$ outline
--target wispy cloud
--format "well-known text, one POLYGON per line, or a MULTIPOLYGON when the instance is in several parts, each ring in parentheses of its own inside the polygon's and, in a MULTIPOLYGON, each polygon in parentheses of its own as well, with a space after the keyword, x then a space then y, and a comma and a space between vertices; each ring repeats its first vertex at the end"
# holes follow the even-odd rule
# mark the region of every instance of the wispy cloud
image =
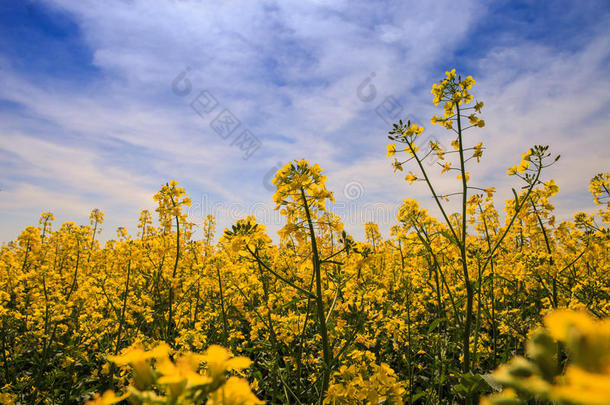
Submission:
MULTIPOLYGON (((580 207, 591 208, 585 182, 597 172, 607 170, 608 97, 608 9, 603 2, 585 3, 578 12, 553 13, 537 5, 514 12, 506 2, 488 6, 477 1, 417 3, 389 2, 200 2, 88 1, 48 0, 26 4, 12 14, 35 14, 36 22, 24 19, 18 36, 2 19, 4 51, 0 51, 0 165, 3 171, 0 214, 6 220, 0 238, 8 241, 45 210, 55 211, 61 219, 86 218, 83 210, 98 207, 107 212, 106 238, 117 225, 135 224, 138 209, 153 207, 152 194, 168 179, 177 178, 200 206, 193 209, 194 217, 216 208, 221 228, 250 207, 269 220, 271 232, 279 227, 272 214, 271 193, 264 177, 279 162, 304 157, 325 167, 337 199, 364 213, 375 202, 390 212, 407 196, 416 196, 428 204, 423 187, 410 187, 393 171, 384 155, 388 126, 374 111, 387 96, 394 96, 408 116, 427 121, 432 112, 428 85, 454 65, 478 79, 477 95, 485 101, 487 128, 471 135, 489 148, 473 179, 510 189, 504 172, 531 143, 549 144, 565 157, 550 173, 564 190, 556 200, 560 214, 566 216, 580 207), (188 104, 205 89, 262 141, 262 147, 248 160, 210 127, 210 120, 198 116, 188 104), (188 66, 192 93, 181 98, 172 92, 171 82, 188 66), (357 87, 370 75, 377 95, 367 103, 357 96, 357 87), (363 191, 357 202, 344 195, 345 186, 356 181, 363 191), (41 45, 23 56, 14 50, 35 37, 41 45), (577 23, 585 27, 562 45, 555 40, 562 31, 572 34, 577 23)), ((348 230, 361 236, 363 226, 355 220, 348 223, 348 230)), ((449 188, 449 178, 438 179, 449 188)), ((382 226, 387 232, 389 219, 382 226)))

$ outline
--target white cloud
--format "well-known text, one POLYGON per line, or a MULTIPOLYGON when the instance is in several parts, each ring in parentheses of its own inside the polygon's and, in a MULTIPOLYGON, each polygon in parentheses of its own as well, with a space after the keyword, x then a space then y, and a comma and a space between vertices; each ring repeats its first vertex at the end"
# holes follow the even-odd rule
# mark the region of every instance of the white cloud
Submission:
MULTIPOLYGON (((346 183, 360 182, 365 192, 358 209, 365 211, 375 201, 392 211, 407 196, 417 197, 429 206, 424 187, 408 187, 401 174, 394 174, 384 153, 388 127, 373 111, 385 96, 395 95, 411 115, 422 119, 431 115, 429 84, 460 47, 468 46, 469 36, 489 10, 478 2, 385 3, 319 2, 172 2, 47 0, 47 4, 68 13, 77 22, 98 73, 88 82, 60 81, 48 76, 32 81, 26 72, 17 71, 8 59, 0 59, 0 97, 18 104, 20 109, 2 113, 0 149, 9 157, 2 165, 10 180, 2 184, 10 189, 0 202, 3 216, 11 216, 19 207, 23 219, 2 230, 5 241, 33 221, 44 206, 28 196, 38 192, 52 210, 80 210, 99 201, 108 204, 107 217, 123 219, 125 209, 147 208, 158 186, 172 177, 181 181, 195 201, 224 202, 219 227, 227 226, 239 210, 229 206, 231 202, 250 209, 253 202, 270 204, 271 193, 262 185, 265 174, 279 162, 304 157, 327 169, 330 187, 340 198, 346 183), (263 147, 249 160, 243 161, 238 149, 214 133, 209 124, 211 117, 201 118, 189 107, 189 101, 201 90, 207 89, 263 141, 263 147), (171 81, 188 65, 194 92, 182 99, 171 92, 171 81), (377 97, 368 104, 356 97, 356 88, 373 72, 377 97), (32 202, 20 207, 21 198, 29 198, 32 202), (61 199, 55 188, 62 188, 61 199)), ((590 207, 585 181, 595 173, 606 169, 604 151, 608 150, 608 82, 607 78, 608 36, 601 35, 584 49, 559 51, 541 42, 503 42, 476 59, 462 62, 479 72, 476 92, 486 103, 486 129, 472 134, 489 148, 472 178, 508 190, 510 181, 503 175, 530 143, 548 143, 565 158, 550 172, 564 190, 557 199, 558 212, 564 216, 580 207, 590 207)), ((451 179, 435 177, 443 189, 450 186, 451 179)), ((354 222, 352 231, 361 236, 362 229, 354 222)), ((442 131, 428 128, 433 133, 446 136, 442 131)))

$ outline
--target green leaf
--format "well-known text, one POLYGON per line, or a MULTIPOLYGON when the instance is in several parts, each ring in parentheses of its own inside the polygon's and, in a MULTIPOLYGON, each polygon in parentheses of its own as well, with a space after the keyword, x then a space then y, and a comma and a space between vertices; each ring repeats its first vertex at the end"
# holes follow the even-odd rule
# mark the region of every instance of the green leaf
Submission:
POLYGON ((435 330, 437 328, 441 321, 445 320, 445 318, 437 318, 429 325, 427 334, 428 333, 429 334, 435 330))

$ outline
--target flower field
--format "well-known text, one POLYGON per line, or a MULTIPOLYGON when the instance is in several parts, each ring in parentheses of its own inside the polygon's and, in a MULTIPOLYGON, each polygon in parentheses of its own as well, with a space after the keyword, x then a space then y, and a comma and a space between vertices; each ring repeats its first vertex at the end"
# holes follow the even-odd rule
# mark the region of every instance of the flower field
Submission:
POLYGON ((286 220, 276 244, 253 215, 238 221, 230 228, 219 232, 211 215, 201 224, 192 224, 185 212, 191 201, 176 181, 170 181, 155 194, 156 212, 142 211, 135 233, 119 228, 115 239, 100 243, 98 237, 105 214, 93 209, 89 224, 55 223, 52 213, 43 213, 37 225, 28 227, 12 242, 5 243, 0 250, 0 402, 24 404, 121 403, 142 404, 383 404, 516 404, 521 403, 610 404, 610 367, 610 173, 601 173, 589 181, 596 212, 576 212, 571 220, 557 221, 552 200, 560 190, 544 170, 559 159, 548 146, 524 147, 522 157, 505 173, 514 179, 513 199, 494 201, 495 188, 475 187, 469 176, 485 153, 484 144, 469 142, 470 131, 484 131, 484 104, 473 95, 475 80, 450 71, 431 88, 433 101, 440 111, 430 119, 450 147, 444 150, 436 140, 418 148, 423 123, 399 122, 390 129, 387 153, 397 175, 425 185, 440 215, 435 218, 414 199, 403 200, 389 239, 383 239, 376 223, 364 223, 366 240, 356 240, 346 233, 341 219, 326 208, 334 199, 321 167, 305 160, 290 161, 275 174, 273 203, 286 220), (455 183, 455 194, 440 194, 431 174, 440 172, 455 183), (204 239, 193 238, 193 225, 202 226, 204 239), (437 165, 424 164, 435 158, 437 165))

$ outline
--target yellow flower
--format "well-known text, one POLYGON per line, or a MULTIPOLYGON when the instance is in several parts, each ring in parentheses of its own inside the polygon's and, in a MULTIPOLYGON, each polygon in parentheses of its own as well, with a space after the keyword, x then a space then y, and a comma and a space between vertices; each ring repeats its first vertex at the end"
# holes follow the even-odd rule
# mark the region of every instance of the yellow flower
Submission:
POLYGON ((405 178, 405 180, 409 182, 411 184, 418 179, 416 175, 411 172, 409 172, 409 173, 405 178))
POLYGON ((529 162, 525 161, 522 161, 520 165, 517 168, 517 172, 521 173, 525 172, 528 168, 529 166, 529 162))
POLYGON ((466 90, 470 89, 476 82, 472 77, 473 76, 467 76, 460 84, 461 88, 466 90))
POLYGON ((555 339, 565 342, 569 340, 572 332, 585 333, 595 332, 596 326, 589 317, 582 313, 568 310, 559 310, 551 313, 545 317, 545 325, 555 339))
MULTIPOLYGON (((469 181, 470 177, 470 176, 469 172, 465 172, 465 177, 466 181, 469 181)), ((462 179, 462 175, 461 174, 457 176, 457 179, 462 179)))
POLYGON ((167 356, 169 352, 169 347, 166 343, 161 343, 153 349, 149 351, 144 350, 140 347, 136 347, 128 348, 122 355, 114 356, 108 356, 108 360, 109 360, 119 365, 134 364, 142 362, 149 360, 153 358, 159 358, 167 356))
POLYGON ((392 144, 388 144, 387 147, 387 153, 386 157, 390 157, 394 155, 396 151, 396 144, 394 143, 392 144))
POLYGON ((264 404, 264 401, 261 401, 252 393, 248 382, 244 379, 236 377, 230 377, 225 384, 224 384, 217 390, 211 394, 210 399, 207 403, 211 405, 251 405, 264 404))
MULTIPOLYGON (((431 120, 432 125, 440 125, 448 129, 451 129, 453 121, 451 119, 447 118, 437 117, 439 116, 434 115, 431 120)), ((444 115, 448 116, 450 116, 453 114, 451 113, 449 113, 444 115)))
POLYGON ((419 126, 416 124, 411 124, 403 133, 403 137, 407 137, 417 136, 424 132, 424 128, 423 126, 419 126))
POLYGON ((424 127, 423 126, 419 126, 415 124, 412 124, 410 130, 411 128, 411 132, 412 130, 414 134, 419 135, 423 133, 424 129, 424 127))
POLYGON ((477 160, 477 162, 480 162, 480 158, 482 155, 482 146, 483 146, 482 142, 480 142, 474 147, 474 151, 473 158, 474 156, 477 160))
POLYGON ((495 187, 491 187, 483 190, 487 195, 487 198, 492 198, 495 191, 495 187))
POLYGON ((152 381, 151 369, 149 363, 152 358, 158 359, 167 357, 169 352, 169 345, 162 343, 150 351, 146 351, 137 346, 126 349, 122 355, 116 356, 108 356, 108 360, 118 365, 131 365, 135 372, 134 378, 136 386, 143 389, 149 385, 152 381))
POLYGON ((553 388, 550 395, 552 399, 563 402, 564 401, 572 403, 595 405, 608 405, 610 397, 610 375, 604 374, 592 373, 575 366, 568 366, 562 380, 563 384, 553 388))
POLYGON ((447 101, 444 106, 444 117, 451 117, 453 114, 453 110, 455 105, 453 101, 447 101))
POLYGON ((412 145, 414 146, 404 148, 404 152, 408 152, 410 156, 414 156, 415 153, 419 151, 419 148, 420 147, 412 145))
POLYGON ((199 356, 199 359, 207 363, 208 374, 214 378, 224 375, 225 371, 241 370, 249 367, 252 361, 246 357, 233 357, 232 359, 229 351, 223 347, 216 345, 211 345, 204 354, 199 356))
POLYGON ((547 182, 544 183, 545 186, 549 192, 549 193, 551 196, 555 195, 559 192, 559 188, 556 184, 555 180, 552 179, 547 182))

